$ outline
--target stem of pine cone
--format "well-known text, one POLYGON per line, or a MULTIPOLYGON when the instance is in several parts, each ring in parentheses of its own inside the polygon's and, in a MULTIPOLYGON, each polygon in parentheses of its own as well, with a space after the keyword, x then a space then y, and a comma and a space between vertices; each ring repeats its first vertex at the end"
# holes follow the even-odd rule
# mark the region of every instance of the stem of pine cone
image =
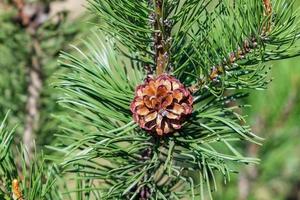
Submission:
POLYGON ((163 0, 154 0, 155 12, 155 18, 154 27, 155 31, 154 35, 155 45, 154 49, 155 49, 156 72, 157 76, 163 74, 168 64, 168 55, 164 40, 165 41, 166 40, 164 32, 164 28, 163 9, 163 0))

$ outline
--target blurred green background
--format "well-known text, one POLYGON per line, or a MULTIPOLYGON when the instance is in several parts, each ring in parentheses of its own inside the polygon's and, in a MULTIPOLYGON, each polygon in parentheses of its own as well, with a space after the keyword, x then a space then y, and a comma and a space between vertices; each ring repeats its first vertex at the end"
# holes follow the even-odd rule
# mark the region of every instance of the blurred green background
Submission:
POLYGON ((299 143, 300 139, 300 58, 296 58, 274 63, 269 63, 272 65, 271 76, 273 80, 269 85, 268 89, 263 91, 253 91, 245 103, 253 105, 245 111, 248 116, 248 120, 252 127, 254 132, 265 139, 263 146, 251 145, 241 147, 247 155, 257 157, 261 159, 261 164, 257 166, 250 166, 242 167, 241 173, 232 176, 232 181, 228 184, 220 185, 215 195, 215 199, 264 200, 300 200, 300 147, 299 143))

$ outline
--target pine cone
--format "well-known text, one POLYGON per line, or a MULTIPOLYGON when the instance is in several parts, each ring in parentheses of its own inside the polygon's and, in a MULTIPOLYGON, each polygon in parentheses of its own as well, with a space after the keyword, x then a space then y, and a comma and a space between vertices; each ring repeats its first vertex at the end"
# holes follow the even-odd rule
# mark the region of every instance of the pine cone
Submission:
POLYGON ((139 124, 140 127, 149 132, 155 133, 160 136, 171 133, 181 128, 181 125, 185 118, 192 113, 193 98, 190 92, 184 86, 180 81, 175 78, 167 74, 163 74, 155 78, 148 77, 143 84, 139 85, 136 89, 135 97, 131 105, 131 110, 133 114, 134 121, 139 124))

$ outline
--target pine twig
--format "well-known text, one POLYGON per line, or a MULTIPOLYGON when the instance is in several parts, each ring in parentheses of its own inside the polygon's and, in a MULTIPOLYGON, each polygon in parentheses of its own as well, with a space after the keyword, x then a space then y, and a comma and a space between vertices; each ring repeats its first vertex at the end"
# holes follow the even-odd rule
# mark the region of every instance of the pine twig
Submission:
POLYGON ((156 67, 156 71, 157 75, 158 75, 162 74, 165 68, 166 64, 166 60, 164 54, 165 54, 164 50, 164 46, 162 41, 163 39, 163 34, 161 30, 162 26, 161 22, 162 16, 162 8, 163 0, 155 0, 155 21, 154 25, 155 31, 154 36, 155 34, 155 53, 156 67))
MULTIPOLYGON (((234 64, 238 61, 244 59, 248 53, 257 48, 257 38, 253 37, 249 37, 248 39, 244 40, 244 41, 241 47, 238 47, 236 51, 231 52, 228 57, 223 60, 225 61, 215 66, 211 67, 211 71, 208 77, 210 78, 206 79, 199 80, 199 82, 189 88, 191 92, 197 92, 202 86, 206 85, 210 82, 212 82, 216 81, 218 77, 222 74, 224 74, 226 70, 225 68, 234 64)), ((265 16, 269 17, 269 19, 266 26, 265 27, 264 26, 260 35, 262 40, 269 34, 272 29, 272 5, 270 0, 262 0, 264 7, 264 12, 265 16)))
POLYGON ((257 47, 257 39, 253 37, 250 38, 245 40, 244 41, 242 46, 237 48, 237 50, 230 53, 229 54, 228 58, 225 58, 223 62, 216 65, 212 67, 209 75, 208 78, 203 79, 199 80, 199 82, 194 85, 192 85, 189 89, 192 93, 196 92, 203 87, 203 86, 208 84, 208 83, 217 81, 220 75, 224 74, 227 69, 229 66, 233 66, 236 62, 241 60, 245 58, 247 54, 256 49, 257 47))
POLYGON ((164 20, 164 16, 163 9, 164 0, 154 0, 155 11, 154 18, 154 31, 155 29, 154 37, 155 45, 154 43, 155 55, 156 71, 156 75, 160 75, 164 73, 166 70, 169 63, 169 45, 170 39, 169 34, 169 29, 168 24, 169 26, 168 20, 164 20))

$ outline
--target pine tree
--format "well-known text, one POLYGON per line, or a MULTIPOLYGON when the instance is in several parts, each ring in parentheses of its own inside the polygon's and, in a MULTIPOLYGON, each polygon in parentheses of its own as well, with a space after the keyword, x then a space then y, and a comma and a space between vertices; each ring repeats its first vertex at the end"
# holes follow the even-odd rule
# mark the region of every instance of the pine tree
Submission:
MULTIPOLYGON (((241 102, 251 89, 264 89, 269 82, 268 75, 268 61, 284 59, 300 55, 297 44, 299 37, 299 16, 293 9, 293 2, 285 0, 257 0, 253 1, 239 0, 152 0, 113 0, 90 0, 90 10, 100 18, 99 29, 83 42, 85 47, 80 48, 74 47, 77 53, 61 53, 59 64, 66 69, 55 84, 62 95, 59 102, 66 110, 58 118, 63 126, 56 145, 49 147, 56 152, 47 158, 53 161, 48 172, 53 174, 43 186, 48 189, 46 195, 35 198, 55 198, 50 196, 57 187, 70 195, 54 197, 57 199, 114 199, 212 199, 211 192, 217 190, 218 177, 222 176, 225 183, 230 180, 230 175, 238 171, 238 164, 259 163, 258 159, 243 156, 238 147, 248 143, 261 144, 263 140, 252 132, 241 111, 246 106, 241 102), (50 184, 56 175, 64 179, 57 178, 56 185, 50 184)), ((23 185, 20 190, 24 199, 30 199, 25 186, 28 182, 20 178, 10 177, 11 172, 7 172, 8 164, 3 167, 6 180, 1 181, 16 186, 19 180, 23 185)), ((0 160, 11 158, 7 141, 11 141, 11 132, 3 131, 4 153, 0 160)))

